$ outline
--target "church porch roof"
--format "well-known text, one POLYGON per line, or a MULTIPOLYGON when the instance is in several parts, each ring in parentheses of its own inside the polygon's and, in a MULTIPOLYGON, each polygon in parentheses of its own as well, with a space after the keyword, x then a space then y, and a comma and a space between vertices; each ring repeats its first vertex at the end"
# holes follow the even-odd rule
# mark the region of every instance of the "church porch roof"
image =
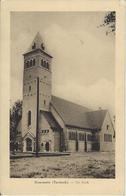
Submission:
POLYGON ((46 111, 42 111, 42 113, 48 122, 51 128, 55 130, 59 130, 62 129, 54 117, 51 112, 46 111))

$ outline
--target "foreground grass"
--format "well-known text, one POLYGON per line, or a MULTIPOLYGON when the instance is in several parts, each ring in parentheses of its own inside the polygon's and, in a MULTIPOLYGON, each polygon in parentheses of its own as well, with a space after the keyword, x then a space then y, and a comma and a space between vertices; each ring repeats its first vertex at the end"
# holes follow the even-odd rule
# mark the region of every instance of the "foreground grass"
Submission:
POLYGON ((81 153, 71 154, 70 156, 52 157, 41 157, 37 158, 33 157, 17 159, 12 159, 10 162, 10 177, 15 178, 114 178, 115 176, 115 168, 114 157, 114 153, 92 152, 90 153, 81 153))

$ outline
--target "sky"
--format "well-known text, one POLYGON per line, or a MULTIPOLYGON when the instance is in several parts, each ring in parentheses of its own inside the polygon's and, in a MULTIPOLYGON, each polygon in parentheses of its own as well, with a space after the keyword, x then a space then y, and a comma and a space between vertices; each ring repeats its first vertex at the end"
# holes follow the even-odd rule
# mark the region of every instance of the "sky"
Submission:
POLYGON ((100 108, 109 110, 112 116, 115 114, 115 35, 111 33, 106 35, 106 27, 99 27, 103 22, 106 12, 12 12, 11 15, 11 85, 11 105, 17 100, 22 98, 23 72, 23 55, 27 50, 38 31, 41 35, 46 49, 51 56, 53 56, 52 65, 52 94, 95 110, 100 108))

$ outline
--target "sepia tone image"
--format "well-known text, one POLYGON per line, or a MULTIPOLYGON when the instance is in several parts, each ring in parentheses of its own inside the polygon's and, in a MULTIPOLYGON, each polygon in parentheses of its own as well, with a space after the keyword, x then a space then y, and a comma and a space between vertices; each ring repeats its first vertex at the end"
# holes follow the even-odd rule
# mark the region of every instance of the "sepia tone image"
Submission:
POLYGON ((116 138, 115 121, 115 46, 116 24, 116 14, 114 11, 106 12, 100 12, 11 12, 11 72, 11 81, 10 85, 11 89, 10 106, 10 177, 13 178, 115 178, 115 142, 116 138))

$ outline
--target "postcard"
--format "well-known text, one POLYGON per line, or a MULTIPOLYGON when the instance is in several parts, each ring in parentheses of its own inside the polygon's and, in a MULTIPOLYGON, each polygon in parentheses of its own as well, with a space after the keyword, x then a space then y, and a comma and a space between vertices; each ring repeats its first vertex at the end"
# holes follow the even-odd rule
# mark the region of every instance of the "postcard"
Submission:
POLYGON ((62 1, 30 1, 6 0, 1 2, 1 34, 2 48, 1 53, 2 61, 1 72, 2 76, 1 122, 1 192, 4 195, 60 195, 64 194, 71 195, 123 195, 124 193, 124 91, 124 4, 120 1, 62 1))

